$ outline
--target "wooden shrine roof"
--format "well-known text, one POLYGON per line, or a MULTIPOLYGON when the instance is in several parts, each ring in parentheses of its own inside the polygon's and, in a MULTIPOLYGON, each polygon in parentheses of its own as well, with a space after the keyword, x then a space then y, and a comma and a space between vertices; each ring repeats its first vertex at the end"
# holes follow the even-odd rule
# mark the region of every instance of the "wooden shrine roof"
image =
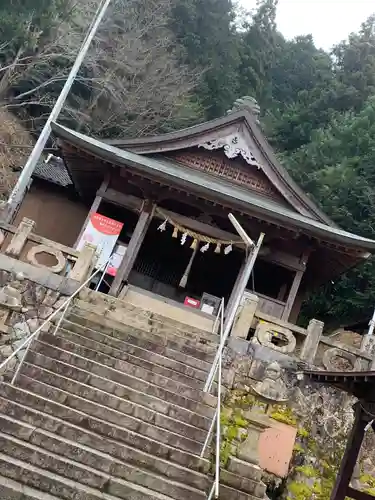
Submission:
MULTIPOLYGON (((301 214, 291 208, 281 206, 269 199, 264 198, 249 190, 203 172, 190 170, 178 163, 165 158, 156 158, 127 151, 79 133, 57 124, 53 124, 54 134, 65 142, 81 151, 110 164, 126 168, 130 167, 133 171, 150 179, 159 181, 163 180, 168 181, 171 185, 204 197, 211 201, 220 203, 224 206, 287 228, 294 228, 309 236, 336 246, 340 246, 354 252, 358 260, 368 257, 368 252, 375 252, 375 241, 343 230, 337 227, 301 214)), ((89 170, 82 176, 82 162, 77 161, 67 165, 74 183, 81 174, 79 188, 84 189, 86 184, 96 178, 104 177, 103 163, 93 161, 89 163, 89 170)))
POLYGON ((375 371, 360 371, 356 372, 352 371, 348 372, 328 371, 304 371, 304 375, 310 380, 314 382, 335 387, 340 389, 350 394, 363 401, 374 403, 375 401, 375 371))
POLYGON ((253 115, 245 108, 234 112, 230 112, 226 116, 187 128, 161 135, 127 140, 114 140, 106 142, 116 147, 140 154, 164 153, 198 146, 209 149, 231 148, 227 140, 235 137, 238 141, 235 147, 239 150, 246 150, 248 163, 261 169, 271 182, 287 200, 293 208, 303 215, 309 216, 328 225, 335 225, 293 180, 285 168, 281 165, 253 115))

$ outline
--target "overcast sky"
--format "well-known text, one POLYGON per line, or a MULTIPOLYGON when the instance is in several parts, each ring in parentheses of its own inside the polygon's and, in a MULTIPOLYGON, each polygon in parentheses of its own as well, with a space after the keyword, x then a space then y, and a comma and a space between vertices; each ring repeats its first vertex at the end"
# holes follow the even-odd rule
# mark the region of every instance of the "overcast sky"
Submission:
MULTIPOLYGON (((283 33, 286 38, 292 38, 298 35, 311 33, 314 37, 315 42, 317 46, 328 50, 335 44, 346 38, 349 33, 358 30, 362 22, 372 14, 375 13, 375 0, 279 0, 277 19, 278 29, 283 33)), ((256 0, 240 0, 240 3, 247 9, 253 8, 256 4, 256 0)))

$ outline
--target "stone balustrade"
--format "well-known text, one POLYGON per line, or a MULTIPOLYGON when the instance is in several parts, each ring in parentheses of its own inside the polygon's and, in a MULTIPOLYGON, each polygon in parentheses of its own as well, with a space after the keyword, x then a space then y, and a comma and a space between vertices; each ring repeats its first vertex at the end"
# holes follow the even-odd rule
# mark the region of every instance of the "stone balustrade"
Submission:
POLYGON ((306 329, 266 314, 260 311, 258 297, 254 294, 246 297, 238 312, 232 332, 234 338, 251 339, 251 343, 261 345, 269 348, 277 353, 284 354, 319 368, 329 370, 367 370, 375 368, 375 359, 371 342, 370 346, 363 342, 360 350, 352 345, 347 345, 323 334, 324 323, 315 319, 311 319, 306 329))
POLYGON ((83 282, 89 275, 93 268, 95 256, 95 247, 91 245, 87 245, 81 252, 61 244, 40 236, 35 233, 35 223, 32 219, 23 218, 18 227, 4 223, 0 223, 0 245, 1 253, 18 260, 31 264, 39 269, 64 276, 67 276, 76 281, 83 282))
POLYGON ((79 251, 42 237, 36 234, 34 221, 24 218, 17 227, 6 223, 0 223, 0 360, 10 354, 10 350, 17 346, 22 339, 32 333, 59 307, 75 292, 79 285, 87 279, 93 271, 96 260, 96 247, 89 244, 79 251))

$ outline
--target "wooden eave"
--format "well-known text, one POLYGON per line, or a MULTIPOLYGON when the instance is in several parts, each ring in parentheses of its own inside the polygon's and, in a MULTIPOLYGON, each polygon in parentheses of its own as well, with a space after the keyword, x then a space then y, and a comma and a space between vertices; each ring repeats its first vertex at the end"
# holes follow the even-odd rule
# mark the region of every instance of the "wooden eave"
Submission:
POLYGON ((375 403, 375 371, 344 372, 328 371, 305 371, 304 373, 305 377, 314 382, 338 388, 350 394, 363 401, 375 403))
POLYGON ((75 170, 68 165, 73 181, 83 172, 84 176, 80 183, 81 189, 85 188, 84 182, 90 182, 94 185, 98 185, 103 177, 105 172, 104 164, 115 165, 129 170, 143 177, 158 181, 167 181, 173 187, 186 190, 212 201, 221 203, 228 208, 232 208, 250 216, 255 216, 267 222, 297 231, 308 235, 345 252, 344 248, 364 258, 367 252, 375 252, 375 241, 342 230, 301 215, 290 209, 283 207, 248 190, 209 175, 203 172, 193 172, 171 161, 161 161, 157 159, 129 152, 91 138, 62 126, 53 124, 54 134, 61 139, 68 149, 75 148, 78 155, 88 155, 99 160, 95 162, 85 162, 75 165, 75 170))
POLYGON ((117 169, 124 182, 142 186, 149 192, 161 193, 157 186, 164 186, 164 190, 180 193, 184 197, 188 192, 190 200, 196 199, 205 204, 209 204, 224 214, 225 219, 228 212, 233 211, 246 227, 250 220, 257 220, 267 234, 267 225, 283 230, 293 238, 307 237, 313 250, 302 283, 302 289, 307 289, 328 281, 367 258, 375 249, 375 241, 362 238, 334 227, 326 225, 303 216, 270 200, 260 197, 255 193, 203 172, 190 169, 166 159, 162 160, 125 151, 72 131, 64 127, 54 125, 55 135, 59 137, 62 154, 72 179, 83 199, 90 203, 109 169, 117 169))
POLYGON ((174 132, 157 136, 127 140, 117 140, 107 141, 107 143, 116 147, 140 154, 165 153, 200 146, 205 143, 229 136, 234 133, 241 134, 259 163, 263 172, 280 193, 293 208, 301 214, 331 226, 336 226, 303 191, 294 181, 278 160, 270 145, 251 114, 245 110, 229 113, 227 116, 174 132))

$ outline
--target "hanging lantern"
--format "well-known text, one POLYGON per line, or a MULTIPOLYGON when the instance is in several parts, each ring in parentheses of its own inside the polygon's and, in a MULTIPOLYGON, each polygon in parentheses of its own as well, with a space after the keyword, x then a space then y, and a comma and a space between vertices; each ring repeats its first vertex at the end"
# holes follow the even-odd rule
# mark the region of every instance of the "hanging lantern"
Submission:
POLYGON ((196 239, 194 239, 192 243, 190 248, 194 250, 197 248, 198 240, 196 239))
POLYGON ((229 245, 225 247, 224 252, 225 255, 228 255, 231 251, 232 253, 233 247, 232 249, 232 244, 229 244, 229 245))
POLYGON ((186 232, 182 234, 181 241, 181 245, 184 245, 186 241, 188 235, 186 232))
POLYGON ((204 246, 203 245, 200 250, 202 253, 206 253, 204 252, 208 251, 210 244, 208 241, 204 246))
POLYGON ((159 232, 160 231, 161 232, 166 231, 166 228, 168 219, 164 219, 166 220, 157 228, 159 232))
POLYGON ((216 255, 217 254, 221 253, 221 243, 217 243, 215 250, 216 255))
POLYGON ((174 238, 178 238, 178 228, 176 227, 174 227, 174 230, 172 236, 174 238))

